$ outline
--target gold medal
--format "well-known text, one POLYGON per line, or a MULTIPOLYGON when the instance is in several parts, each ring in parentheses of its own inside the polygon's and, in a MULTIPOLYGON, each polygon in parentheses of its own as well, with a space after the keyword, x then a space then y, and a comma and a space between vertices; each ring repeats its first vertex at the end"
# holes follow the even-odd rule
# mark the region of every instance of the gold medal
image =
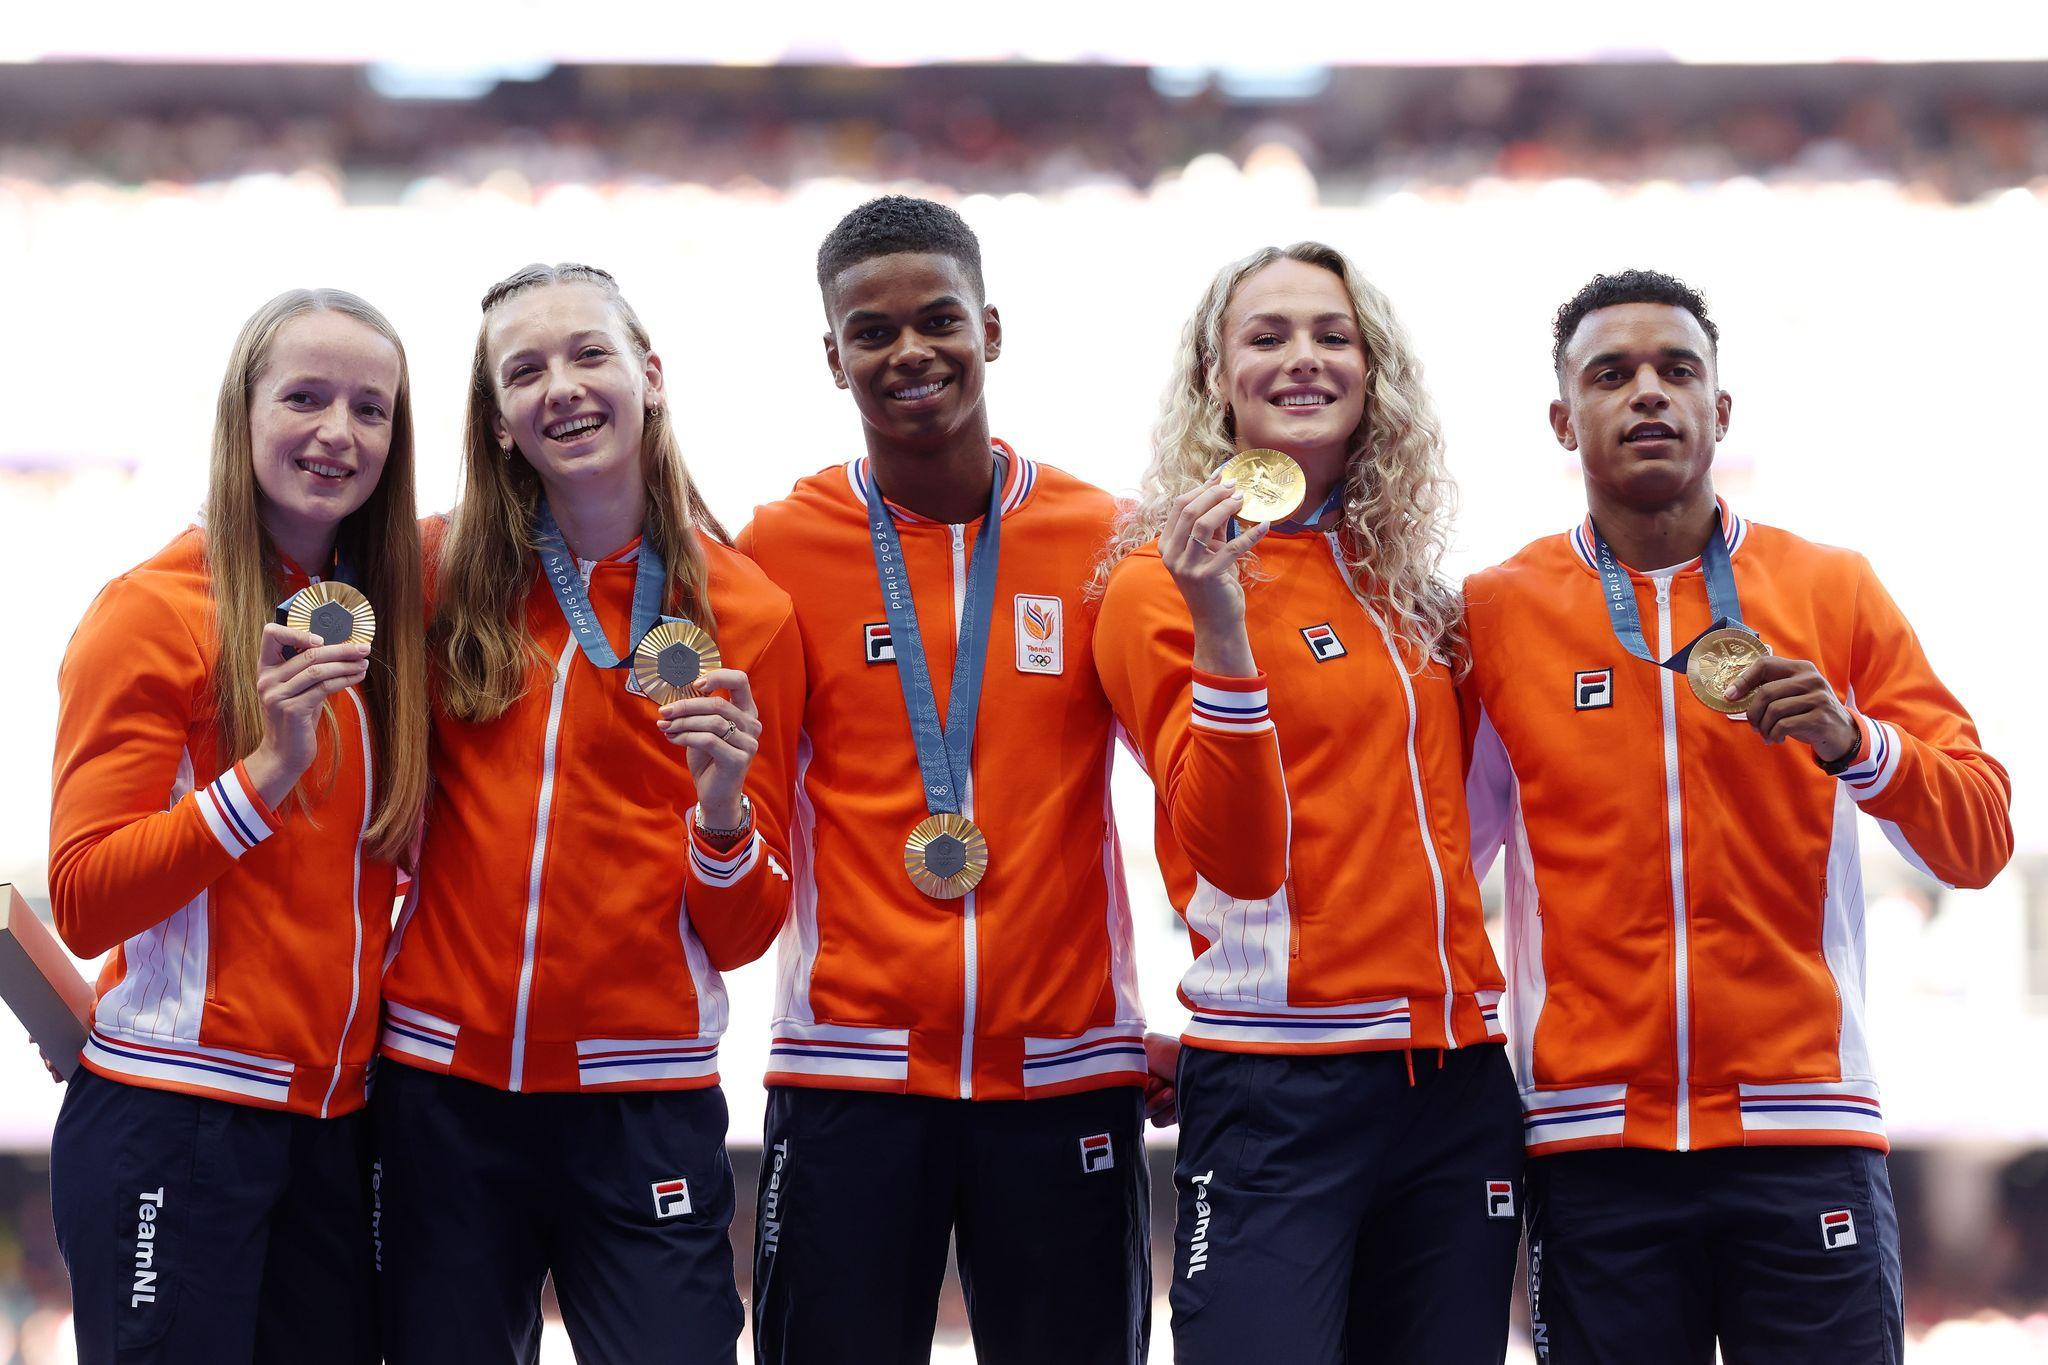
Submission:
POLYGON ((929 896, 940 899, 960 898, 975 888, 987 871, 989 858, 986 836, 973 821, 956 814, 936 814, 918 823, 906 841, 904 860, 906 871, 915 885, 929 896))
POLYGON ((1755 662, 1771 653, 1769 647, 1753 632, 1739 626, 1728 626, 1708 633, 1695 642, 1688 657, 1686 673, 1691 690, 1700 701, 1717 712, 1730 715, 1746 711, 1748 700, 1730 701, 1725 694, 1727 689, 1755 662))
POLYGON ((705 674, 722 666, 721 654, 714 640, 703 630, 686 619, 660 622, 643 636, 633 655, 632 665, 634 677, 640 689, 660 707, 695 694, 698 681, 705 674))
POLYGON ((1297 462, 1280 451, 1262 448, 1241 452, 1223 465, 1220 471, 1245 499, 1237 519, 1246 523, 1283 520, 1300 506, 1306 491, 1305 474, 1297 462))
MULTIPOLYGON (((316 635, 325 646, 347 643, 371 644, 374 638, 376 623, 374 610, 362 593, 345 582, 330 580, 312 584, 297 592, 279 607, 279 619, 286 627, 316 635)), ((297 652, 288 650, 285 657, 297 652)))

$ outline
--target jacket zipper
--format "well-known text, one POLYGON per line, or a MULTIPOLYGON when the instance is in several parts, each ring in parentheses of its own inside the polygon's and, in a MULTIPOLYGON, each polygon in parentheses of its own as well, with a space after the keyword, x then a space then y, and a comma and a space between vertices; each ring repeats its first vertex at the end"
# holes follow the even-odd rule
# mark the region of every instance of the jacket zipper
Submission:
MULTIPOLYGON (((970 890, 963 899, 964 1002, 959 1091, 961 1099, 973 1098, 973 1068, 978 986, 977 893, 970 890)), ((964 525, 950 525, 951 539, 954 637, 957 644, 967 589, 964 525)), ((972 759, 971 752, 969 771, 961 776, 961 813, 970 820, 974 817, 972 759)), ((949 681, 949 689, 960 686, 962 679, 955 677, 949 681)))
POLYGON ((566 686, 578 643, 572 631, 557 662, 544 741, 542 778, 537 803, 535 834, 530 863, 529 891, 514 1024, 508 1089, 515 1092, 522 1090, 525 1045, 535 958, 545 846, 550 825, 559 736, 566 686))
MULTIPOLYGON (((1674 671, 1660 667, 1669 864, 1671 874, 1674 945, 1676 1065, 1676 1151, 1688 1151, 1690 1144, 1689 1082, 1690 1016, 1687 897, 1686 893, 1674 671)), ((1671 638, 1671 576, 1655 578, 1660 658, 1669 658, 1673 649, 1671 638)))
POLYGON ((350 1003, 339 1043, 332 1077, 321 1107, 321 1117, 328 1117, 330 1105, 340 1080, 348 1039, 360 1004, 364 930, 360 899, 363 841, 371 824, 374 796, 374 777, 373 754, 367 716, 361 698, 352 687, 344 690, 356 710, 363 752, 365 790, 362 821, 355 846, 352 891, 352 912, 354 927, 354 947, 350 1003))
POLYGON ((1418 720, 1417 704, 1406 666, 1391 635, 1377 611, 1360 595, 1346 570, 1336 532, 1324 532, 1339 577, 1380 634, 1402 689, 1407 710, 1406 753, 1414 804, 1422 846, 1432 879, 1435 919, 1435 947, 1444 983, 1443 1027, 1446 1048, 1457 1046, 1454 1022, 1455 989, 1447 952, 1447 912, 1445 880, 1437 852, 1415 742, 1418 720))

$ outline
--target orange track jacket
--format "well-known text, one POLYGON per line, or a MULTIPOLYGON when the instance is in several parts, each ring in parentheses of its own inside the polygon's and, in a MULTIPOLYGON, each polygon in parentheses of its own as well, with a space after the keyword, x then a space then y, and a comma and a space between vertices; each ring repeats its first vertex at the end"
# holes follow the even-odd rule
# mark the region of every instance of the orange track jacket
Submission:
MULTIPOLYGON (((791 596, 802 627, 810 686, 798 764, 795 907, 780 947, 780 980, 768 1083, 983 1099, 1031 1098, 1143 1081, 1142 1022, 1120 860, 1108 799, 1113 725, 1089 645, 1095 617, 1082 592, 1115 514, 1101 490, 1000 448, 1007 457, 1001 560, 965 812, 988 834, 990 867, 976 890, 957 900, 927 898, 905 875, 904 839, 928 813, 870 542, 866 499, 875 495, 864 458, 802 479, 787 498, 760 508, 740 543, 791 596)), ((941 714, 944 710, 977 526, 938 523, 895 512, 941 714)))
MULTIPOLYGON (((91 957, 109 949, 83 1061, 94 1072, 136 1085, 321 1116, 342 1115, 362 1106, 375 1042, 377 973, 389 927, 395 869, 364 854, 362 839, 372 813, 373 761, 367 709, 353 688, 334 696, 316 759, 284 811, 271 810, 247 784, 241 764, 222 765, 214 723, 215 626, 202 530, 194 528, 101 591, 74 634, 61 669, 52 815, 50 885, 57 928, 74 953, 91 957)), ((312 581, 288 567, 287 593, 312 581)))
MULTIPOLYGON (((709 597, 723 664, 747 672, 764 729, 746 784, 756 833, 738 848, 721 853, 694 831, 695 790, 683 752, 656 729, 654 702, 628 688, 630 669, 599 670, 582 653, 548 584, 537 571, 525 605, 530 625, 553 667, 537 667, 529 690, 495 721, 469 724, 436 710, 430 754, 434 784, 417 878, 402 913, 385 978, 384 1057, 513 1091, 665 1090, 711 1087, 728 1004, 719 973, 752 961, 770 945, 787 911, 790 777, 804 690, 803 660, 788 599, 746 559, 726 546, 700 539, 709 570, 709 597)), ((639 543, 587 566, 591 604, 615 649, 627 643, 639 543)), ((437 517, 424 527, 430 569, 445 525, 437 517)))
MULTIPOLYGON (((1613 635, 1588 523, 1538 542, 1466 584, 1474 667, 1468 697, 1476 748, 1469 777, 1475 853, 1482 868, 1505 845, 1512 1034, 1531 1153, 1623 1145, 1669 1150, 1770 1143, 1887 1146, 1863 1023, 1862 902, 1856 810, 1870 814, 1913 865, 1947 884, 1982 886, 2011 855, 2007 773, 1980 748, 1972 720, 1935 675, 1910 627, 1862 557, 1736 517, 1722 511, 1743 618, 1777 654, 1810 659, 1857 716, 1863 742, 1856 763, 1837 778, 1822 773, 1805 744, 1766 745, 1746 722, 1701 705, 1678 675, 1630 656, 1613 635)), ((1698 561, 1665 576, 1631 575, 1648 643, 1663 658, 1711 624, 1698 561)))
POLYGON ((1108 585, 1094 646, 1116 714, 1137 745, 1158 794, 1155 844, 1171 898, 1188 924, 1197 958, 1180 985, 1192 1015, 1183 1042, 1224 1051, 1311 1053, 1457 1046, 1502 1039, 1497 1014, 1503 984, 1485 930, 1468 858, 1460 713, 1449 670, 1433 659, 1418 673, 1341 569, 1333 534, 1269 534, 1257 551, 1257 575, 1247 582, 1247 625, 1260 678, 1226 679, 1193 671, 1191 618, 1153 542, 1118 565, 1108 585))

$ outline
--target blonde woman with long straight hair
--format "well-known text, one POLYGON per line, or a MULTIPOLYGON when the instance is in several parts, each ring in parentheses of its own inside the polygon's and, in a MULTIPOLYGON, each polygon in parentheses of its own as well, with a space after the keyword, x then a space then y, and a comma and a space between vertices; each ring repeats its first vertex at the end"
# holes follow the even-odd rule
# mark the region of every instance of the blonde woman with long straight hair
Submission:
POLYGON ((59 932, 79 957, 107 954, 88 1041, 65 1097, 51 1148, 53 1215, 71 1278, 79 1360, 370 1362, 377 1359, 366 1087, 378 1029, 378 983, 399 864, 417 833, 425 792, 426 686, 409 381, 404 351, 390 323, 364 300, 337 290, 293 290, 270 301, 242 326, 220 388, 204 522, 104 588, 77 629, 62 667, 51 842, 50 896, 59 932), (359 589, 375 614, 374 642, 337 642, 277 622, 279 602, 334 578, 359 589))
POLYGON ((731 1360, 741 1320, 728 1229, 735 1200, 715 1054, 728 1011, 720 974, 760 956, 779 932, 789 901, 787 831, 804 691, 803 649, 788 598, 730 546, 685 471, 659 354, 611 275, 587 265, 534 265, 485 293, 468 401, 463 495, 450 523, 430 522, 426 554, 433 583, 433 790, 417 879, 392 948, 376 1109, 386 1356, 396 1365, 527 1361, 538 1333, 542 1280, 551 1272, 578 1357, 618 1362, 731 1360))
POLYGON ((1156 784, 1158 854, 1171 898, 1187 922, 1196 957, 1180 988, 1191 1015, 1179 1055, 1178 1234, 1171 1297, 1177 1362, 1500 1361, 1505 1351, 1522 1157, 1520 1114, 1497 1014, 1502 986, 1469 867, 1457 674, 1457 597, 1437 576, 1451 494, 1438 429, 1412 348, 1386 299, 1334 248, 1305 243, 1261 251, 1220 271, 1185 328, 1141 492, 1110 545, 1095 653, 1106 690, 1156 784), (1247 494, 1220 471, 1248 450, 1280 451, 1299 467, 1306 489, 1290 521, 1241 525, 1247 494))

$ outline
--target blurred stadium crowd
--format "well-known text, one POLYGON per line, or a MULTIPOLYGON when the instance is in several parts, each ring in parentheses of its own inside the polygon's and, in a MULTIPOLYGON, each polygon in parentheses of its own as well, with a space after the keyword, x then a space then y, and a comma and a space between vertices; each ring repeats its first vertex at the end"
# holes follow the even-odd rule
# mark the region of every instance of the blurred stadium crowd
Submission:
POLYGON ((2048 88, 2032 66, 1936 66, 1735 68, 1656 65, 1305 70, 1253 78, 1123 67, 936 67, 914 73, 848 68, 563 68, 457 100, 420 75, 366 68, 140 68, 45 65, 0 69, 0 183, 26 186, 197 184, 286 171, 333 177, 356 202, 402 202, 437 185, 696 185, 729 192, 782 189, 817 176, 934 182, 962 192, 1040 192, 1091 185, 1142 191, 1208 152, 1235 157, 1275 144, 1293 149, 1315 177, 1325 203, 1367 202, 1390 193, 1464 187, 1491 179, 1709 184, 1748 176, 1776 186, 1887 180, 1928 201, 1967 202, 2014 186, 2048 186, 2048 88))

